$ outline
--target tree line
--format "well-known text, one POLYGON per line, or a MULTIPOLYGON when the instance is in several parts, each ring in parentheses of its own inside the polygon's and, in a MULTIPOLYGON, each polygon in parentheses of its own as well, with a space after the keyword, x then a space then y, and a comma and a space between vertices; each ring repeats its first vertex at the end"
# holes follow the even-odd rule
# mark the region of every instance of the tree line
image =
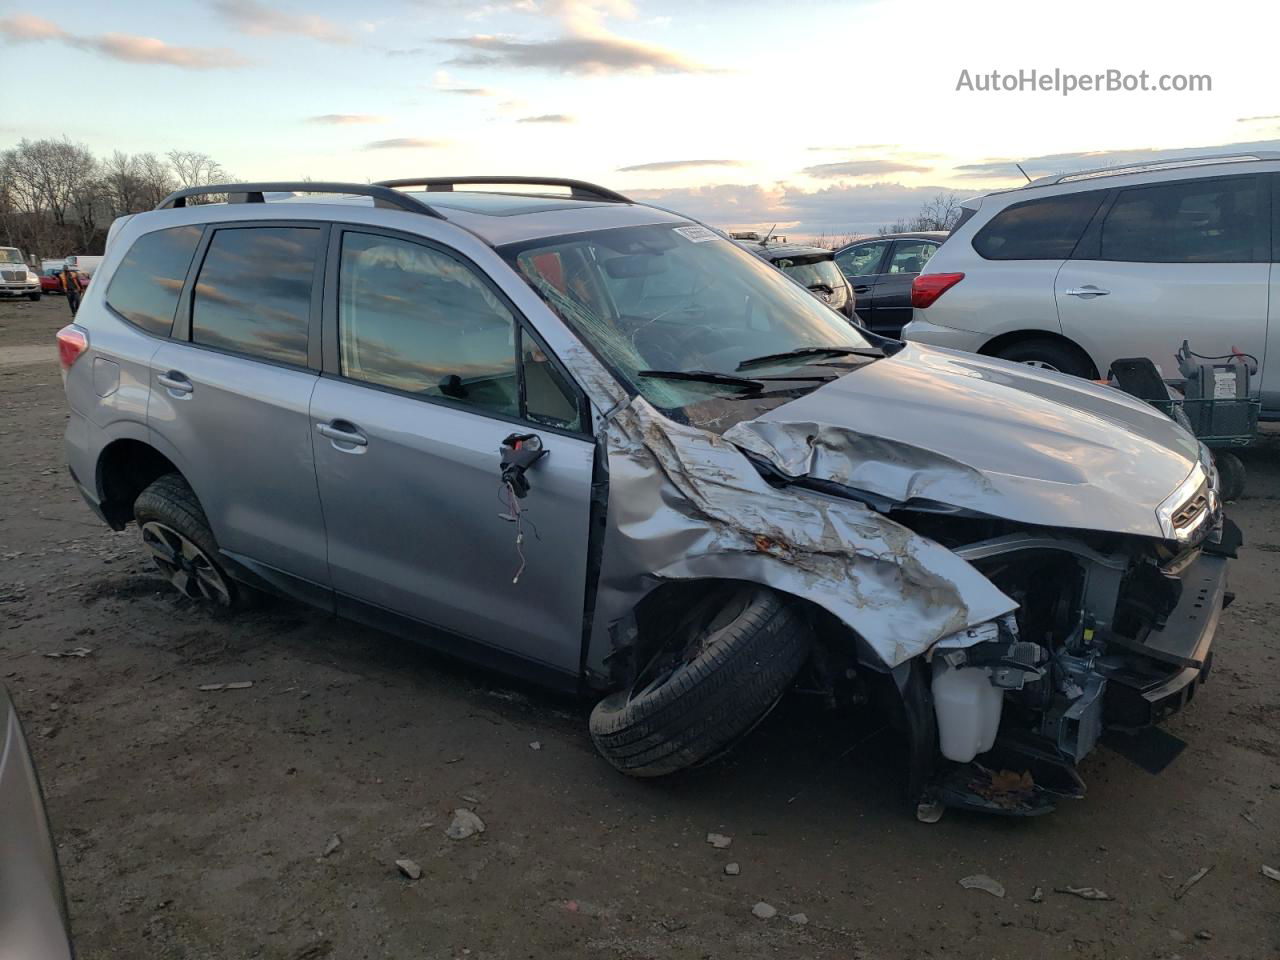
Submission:
POLYGON ((150 152, 131 154, 117 150, 107 157, 96 157, 87 146, 64 139, 22 140, 17 146, 0 151, 0 245, 20 247, 28 256, 44 259, 76 254, 102 254, 110 222, 119 216, 151 209, 175 189, 229 181, 234 178, 206 153, 173 149, 162 156, 150 152))

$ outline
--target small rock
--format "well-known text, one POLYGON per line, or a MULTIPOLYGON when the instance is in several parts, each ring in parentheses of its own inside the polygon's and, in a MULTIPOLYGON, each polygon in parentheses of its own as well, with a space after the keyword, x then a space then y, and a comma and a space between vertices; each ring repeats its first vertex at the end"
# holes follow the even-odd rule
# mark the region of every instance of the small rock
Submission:
POLYGON ((738 876, 740 873, 740 865, 736 862, 732 862, 725 865, 724 869, 724 873, 729 876, 738 876))
POLYGON ((530 749, 534 751, 539 751, 542 749, 542 745, 540 741, 533 741, 529 743, 530 749))
POLYGON ((760 901, 755 904, 752 909, 752 914, 759 919, 764 920, 768 920, 774 918, 777 914, 776 908, 766 902, 760 901))
POLYGON ((788 916, 789 921, 798 925, 807 925, 809 921, 808 917, 802 911, 788 916))
POLYGON ((333 853, 338 850, 342 843, 340 836, 336 834, 330 838, 322 853, 322 857, 328 857, 333 853))
POLYGON ((1208 930, 1199 930, 1195 935, 1197 939, 1204 941, 1208 941, 1213 939, 1213 934, 1208 930))
POLYGON ((1037 903, 1043 902, 1044 896, 1042 887, 1036 886, 1030 898, 1030 902, 1037 903))
POLYGON ((961 878, 958 882, 964 889, 979 889, 1001 899, 1005 896, 1005 889, 999 882, 984 874, 979 874, 961 878))
POLYGON ((706 842, 714 847, 718 849, 723 849, 729 847, 732 842, 732 838, 723 834, 713 833, 706 834, 706 842))
POLYGON ((395 862, 401 873, 410 880, 417 880, 421 877, 422 873, 421 867, 415 862, 409 859, 400 859, 395 862))
POLYGON ((445 834, 452 840, 462 840, 485 831, 486 826, 482 819, 472 811, 464 808, 454 810, 454 817, 445 834))

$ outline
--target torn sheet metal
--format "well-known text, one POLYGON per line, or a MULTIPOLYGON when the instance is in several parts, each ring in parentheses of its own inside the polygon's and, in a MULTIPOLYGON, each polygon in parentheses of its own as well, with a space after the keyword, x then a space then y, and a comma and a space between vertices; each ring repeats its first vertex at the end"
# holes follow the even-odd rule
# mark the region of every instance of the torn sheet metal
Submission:
POLYGON ((601 673, 610 650, 609 626, 664 580, 709 578, 738 579, 761 583, 816 603, 850 626, 885 665, 891 667, 923 653, 937 638, 1008 613, 1017 605, 957 555, 858 503, 792 488, 776 489, 767 484, 735 446, 715 434, 666 419, 642 398, 636 398, 610 419, 605 438, 609 469, 609 520, 588 669, 601 673))
POLYGON ((1156 537, 1165 536, 1157 515, 1158 506, 1191 474, 1200 459, 1196 440, 1157 411, 1111 388, 968 354, 908 345, 890 357, 864 366, 808 394, 725 431, 723 438, 772 462, 784 475, 825 480, 896 503, 928 501, 1037 526, 1098 530, 1156 537))

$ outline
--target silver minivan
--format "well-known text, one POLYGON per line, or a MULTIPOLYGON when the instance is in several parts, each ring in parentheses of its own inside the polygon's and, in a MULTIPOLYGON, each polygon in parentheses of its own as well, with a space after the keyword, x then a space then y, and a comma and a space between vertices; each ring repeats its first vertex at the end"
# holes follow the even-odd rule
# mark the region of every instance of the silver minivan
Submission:
POLYGON ((914 284, 913 319, 902 333, 906 339, 1014 360, 1085 377, 1104 377, 1115 359, 1150 356, 1168 377, 1178 376, 1173 354, 1185 339, 1202 355, 1249 354, 1261 367, 1253 391, 1261 396, 1264 417, 1280 419, 1280 359, 1267 360, 1269 343, 1280 341, 1280 297, 1280 153, 1201 157, 1044 177, 1026 186, 965 201, 963 219, 914 284))
POLYGON ((781 273, 709 227, 580 181, 469 177, 359 184, 237 184, 188 189, 112 228, 103 265, 75 321, 57 334, 70 412, 65 443, 71 474, 92 509, 116 530, 135 524, 160 573, 190 600, 238 610, 262 592, 280 593, 593 700, 590 735, 612 765, 636 777, 666 774, 707 761, 733 745, 797 684, 837 709, 876 703, 907 738, 908 793, 927 819, 947 805, 1035 814, 1084 789, 1074 769, 1107 727, 1143 728, 1188 702, 1207 674, 1237 531, 1223 515, 1208 453, 1179 425, 1127 395, 1054 372, 882 338, 860 329, 781 273), (1017 790, 984 782, 1005 770, 1019 770, 1017 790), (232 202, 186 205, 187 198, 211 192, 232 202))

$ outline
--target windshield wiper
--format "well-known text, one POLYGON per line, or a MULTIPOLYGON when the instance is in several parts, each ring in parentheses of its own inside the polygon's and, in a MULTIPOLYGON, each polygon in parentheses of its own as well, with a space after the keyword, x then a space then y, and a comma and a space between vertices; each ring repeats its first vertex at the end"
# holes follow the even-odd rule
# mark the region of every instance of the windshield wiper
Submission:
POLYGON ((712 383, 733 387, 752 393, 762 391, 765 384, 759 380, 741 377, 713 371, 697 370, 661 370, 649 369, 638 371, 636 375, 642 377, 712 383))
POLYGON ((764 355, 744 360, 737 365, 736 370, 741 371, 755 366, 793 359, 801 359, 812 356, 838 356, 851 355, 879 359, 885 356, 884 351, 877 347, 859 348, 831 346, 827 347, 814 346, 803 347, 788 351, 764 355))

